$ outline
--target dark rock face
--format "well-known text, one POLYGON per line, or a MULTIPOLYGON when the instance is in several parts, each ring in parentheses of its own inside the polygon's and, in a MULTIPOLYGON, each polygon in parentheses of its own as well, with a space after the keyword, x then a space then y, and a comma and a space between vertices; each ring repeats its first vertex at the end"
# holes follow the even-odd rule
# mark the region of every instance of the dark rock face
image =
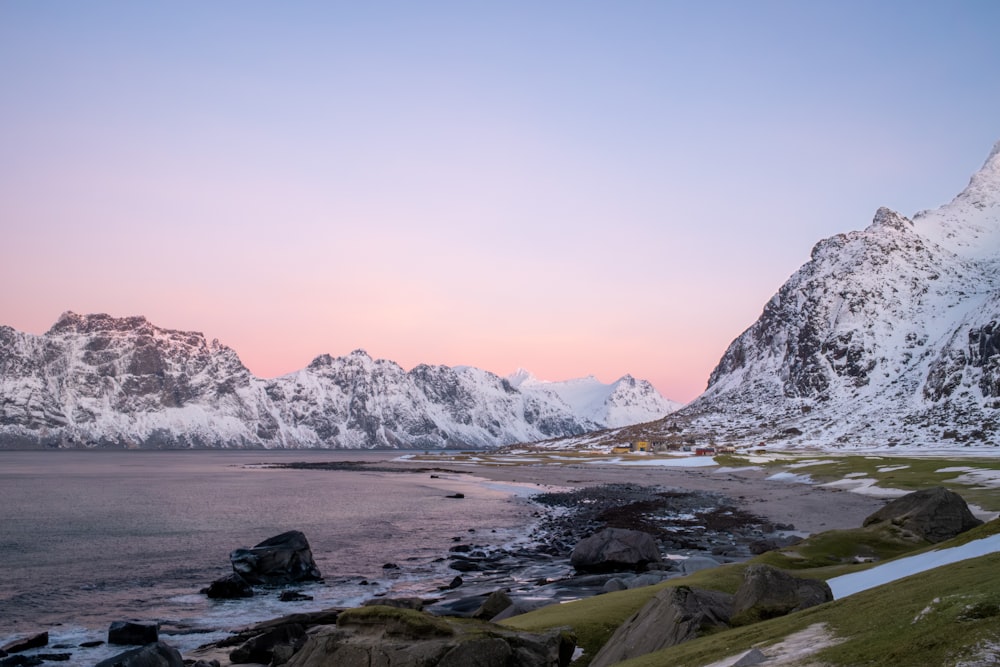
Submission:
POLYGON ((589 572, 603 572, 627 570, 640 571, 651 563, 658 563, 662 560, 655 539, 647 533, 628 529, 608 528, 580 541, 573 550, 570 557, 571 563, 578 571, 589 572))
POLYGON ((210 598, 217 599, 236 599, 250 597, 254 596, 253 590, 249 583, 241 576, 235 572, 213 582, 207 588, 202 591, 210 598))
POLYGON ((744 579, 733 600, 732 620, 734 624, 745 624, 780 616, 831 601, 833 596, 829 586, 823 581, 794 577, 779 569, 765 565, 751 565, 745 570, 744 579))
POLYGON ((658 593, 638 612, 618 628, 591 663, 591 667, 605 667, 696 638, 708 630, 727 627, 733 597, 725 593, 681 586, 666 588, 658 593))
POLYGON ((276 653, 287 660, 290 656, 304 644, 305 630, 301 624, 288 623, 271 629, 259 635, 252 637, 230 653, 230 661, 236 664, 251 663, 271 664, 276 653))
POLYGON ((501 589, 490 594, 483 603, 472 615, 473 618, 489 621, 513 605, 513 601, 506 591, 501 589))
POLYGON ((47 646, 49 638, 48 632, 41 632, 24 638, 12 641, 0 648, 0 658, 9 653, 18 653, 32 649, 47 646))
POLYGON ((932 543, 942 542, 983 523, 974 517, 963 498, 958 494, 942 487, 935 487, 914 492, 893 500, 884 507, 866 518, 863 525, 867 526, 889 523, 932 543))
POLYGON ((337 627, 320 628, 313 632, 301 650, 296 653, 287 664, 291 667, 319 667, 330 665, 341 667, 369 667, 373 665, 390 665, 396 667, 562 667, 569 664, 575 644, 572 636, 557 630, 542 634, 519 632, 500 626, 468 620, 460 622, 409 610, 374 606, 345 611, 339 618, 337 627))
POLYGON ((116 621, 111 624, 108 634, 108 643, 120 645, 142 645, 158 642, 159 625, 155 623, 126 621, 116 621))
POLYGON ((308 541, 301 531, 289 531, 264 541, 250 549, 241 548, 233 551, 230 556, 234 572, 251 584, 278 585, 299 582, 321 580, 321 575, 313 559, 308 541))
POLYGON ((98 663, 95 667, 186 667, 181 654, 174 648, 162 642, 156 642, 119 654, 98 663))

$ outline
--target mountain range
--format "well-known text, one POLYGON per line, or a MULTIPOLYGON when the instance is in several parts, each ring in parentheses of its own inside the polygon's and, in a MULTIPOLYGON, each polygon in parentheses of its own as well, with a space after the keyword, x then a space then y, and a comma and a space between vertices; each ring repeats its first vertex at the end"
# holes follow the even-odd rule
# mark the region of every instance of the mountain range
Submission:
POLYGON ((159 328, 142 317, 118 318, 103 314, 83 315, 67 312, 42 336, 0 327, 0 447, 113 447, 420 448, 479 448, 565 436, 657 419, 680 406, 663 398, 648 382, 627 375, 608 385, 590 377, 560 382, 542 382, 523 370, 506 379, 477 368, 420 365, 407 372, 392 361, 376 360, 360 349, 344 357, 318 356, 304 369, 273 379, 257 378, 243 365, 235 351, 198 333, 159 328))
POLYGON ((966 188, 947 205, 909 217, 881 207, 865 229, 836 235, 816 243, 809 261, 794 273, 766 304, 758 320, 732 342, 709 377, 706 391, 685 407, 654 424, 602 435, 594 441, 615 442, 639 437, 692 444, 746 444, 802 448, 903 447, 940 448, 1000 446, 1000 142, 966 188))

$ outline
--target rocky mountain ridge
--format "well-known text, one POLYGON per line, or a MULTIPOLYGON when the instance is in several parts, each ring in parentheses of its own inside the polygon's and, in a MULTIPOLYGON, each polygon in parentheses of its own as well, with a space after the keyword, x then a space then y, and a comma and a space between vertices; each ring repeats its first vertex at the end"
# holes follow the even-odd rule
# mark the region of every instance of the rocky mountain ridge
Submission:
POLYGON ((305 369, 274 379, 257 378, 243 365, 235 351, 198 333, 159 328, 142 317, 115 318, 105 314, 81 315, 67 311, 46 334, 38 336, 0 326, 0 447, 231 447, 416 448, 487 447, 557 437, 656 419, 679 406, 663 398, 648 382, 627 376, 607 386, 592 378, 556 383, 512 381, 476 368, 420 365, 407 372, 392 361, 376 360, 360 349, 344 357, 318 356, 305 369), (566 402, 567 388, 585 386, 593 400, 584 407, 566 402))
POLYGON ((642 439, 685 445, 747 445, 797 449, 880 448, 905 447, 946 450, 1000 447, 1000 146, 997 142, 982 168, 971 177, 969 185, 947 205, 909 217, 881 207, 868 227, 820 240, 812 250, 810 260, 794 273, 764 307, 760 318, 730 344, 708 379, 706 390, 692 402, 658 422, 549 443, 552 448, 606 445, 642 439))
POLYGON ((793 274, 764 308, 760 318, 731 344, 709 377, 707 390, 687 407, 659 423, 660 431, 692 440, 814 447, 957 446, 1000 446, 1000 142, 966 188, 948 205, 907 218, 887 208, 880 208, 867 228, 822 240, 813 248, 810 261, 793 274))

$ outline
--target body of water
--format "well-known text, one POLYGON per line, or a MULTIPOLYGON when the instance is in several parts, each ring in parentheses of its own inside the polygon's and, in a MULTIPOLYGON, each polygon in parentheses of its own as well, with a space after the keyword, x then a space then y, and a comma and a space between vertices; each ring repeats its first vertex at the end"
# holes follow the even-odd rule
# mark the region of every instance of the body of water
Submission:
MULTIPOLYGON (((455 541, 502 545, 518 538, 530 522, 532 508, 507 488, 487 484, 466 475, 274 469, 265 464, 299 461, 371 461, 392 459, 396 453, 308 451, 0 451, 0 645, 12 637, 49 630, 52 644, 78 645, 83 640, 104 639, 111 621, 131 619, 160 621, 167 640, 184 651, 219 637, 225 631, 284 614, 336 606, 352 606, 383 592, 427 593, 456 575, 440 560, 455 541), (197 591, 230 571, 229 552, 292 529, 304 531, 325 582, 301 587, 313 602, 282 603, 274 590, 244 601, 211 601, 197 591), (399 569, 383 569, 385 563, 396 563, 399 569), (462 500, 445 498, 463 492, 462 500)), ((78 664, 89 664, 118 651, 96 648, 78 664)))

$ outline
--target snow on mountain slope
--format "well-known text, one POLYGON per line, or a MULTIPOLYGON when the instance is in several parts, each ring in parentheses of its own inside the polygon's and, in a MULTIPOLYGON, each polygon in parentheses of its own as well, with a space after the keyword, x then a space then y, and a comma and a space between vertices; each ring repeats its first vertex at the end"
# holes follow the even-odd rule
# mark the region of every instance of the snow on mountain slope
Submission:
POLYGON ((806 446, 1000 445, 1000 190, 1000 143, 966 189, 945 207, 916 215, 913 222, 886 208, 878 210, 870 227, 820 241, 813 250, 811 260, 796 272, 767 304, 759 320, 733 342, 709 378, 707 391, 666 422, 684 431, 686 438, 806 446))
POLYGON ((811 257, 766 304, 759 319, 731 343, 710 376, 704 394, 658 422, 549 444, 552 448, 605 445, 637 439, 649 439, 677 445, 708 444, 765 445, 770 448, 990 448, 1000 447, 1000 142, 964 191, 943 207, 906 218, 886 208, 879 209, 868 227, 822 240, 812 250, 811 257))
POLYGON ((658 419, 680 408, 682 404, 663 398, 646 380, 637 380, 629 374, 610 384, 604 384, 593 376, 557 382, 541 381, 523 369, 519 369, 507 378, 510 383, 525 392, 543 392, 556 396, 576 414, 581 415, 595 423, 614 428, 658 419))
POLYGON ((255 447, 406 448, 487 447, 581 433, 610 425, 577 412, 556 394, 543 391, 521 391, 505 379, 477 368, 421 365, 407 372, 390 360, 374 360, 361 350, 339 359, 323 354, 302 370, 271 380, 255 378, 232 350, 197 333, 161 329, 141 317, 120 318, 65 313, 46 335, 34 336, 0 326, 0 446, 107 447, 255 447))

